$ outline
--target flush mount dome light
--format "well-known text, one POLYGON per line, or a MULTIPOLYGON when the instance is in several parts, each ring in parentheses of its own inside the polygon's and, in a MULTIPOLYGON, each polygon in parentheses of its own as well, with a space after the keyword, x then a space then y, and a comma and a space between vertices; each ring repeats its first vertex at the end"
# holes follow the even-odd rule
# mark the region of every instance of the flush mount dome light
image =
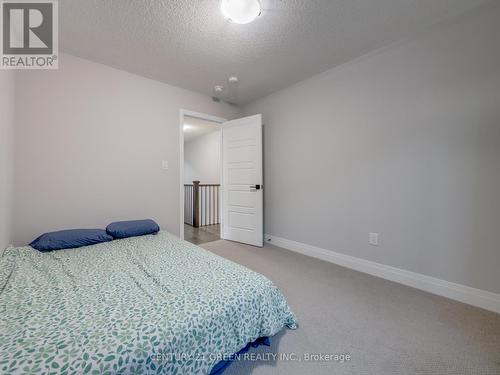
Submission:
POLYGON ((252 22, 256 17, 260 15, 261 11, 261 7, 260 0, 222 0, 221 5, 221 10, 224 16, 230 20, 235 23, 242 24, 246 24, 252 22))

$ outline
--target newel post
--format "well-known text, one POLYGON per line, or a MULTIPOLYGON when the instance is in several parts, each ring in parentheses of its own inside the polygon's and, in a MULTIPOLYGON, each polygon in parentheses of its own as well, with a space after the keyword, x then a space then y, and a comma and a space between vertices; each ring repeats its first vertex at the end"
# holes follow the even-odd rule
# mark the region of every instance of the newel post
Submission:
POLYGON ((199 191, 199 187, 200 181, 193 181, 193 203, 194 201, 193 208, 193 227, 197 227, 196 228, 200 227, 200 205, 199 196, 200 198, 199 191))

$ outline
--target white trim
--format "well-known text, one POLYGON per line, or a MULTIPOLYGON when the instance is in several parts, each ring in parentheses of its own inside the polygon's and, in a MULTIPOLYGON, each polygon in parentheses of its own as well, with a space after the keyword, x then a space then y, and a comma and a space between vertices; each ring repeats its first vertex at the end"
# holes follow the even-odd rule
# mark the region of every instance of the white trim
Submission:
POLYGON ((223 145, 224 139, 224 129, 226 121, 221 124, 220 139, 220 156, 219 160, 220 176, 220 186, 221 186, 219 199, 220 199, 219 207, 218 208, 219 212, 220 226, 220 239, 225 240, 225 229, 224 224, 226 221, 223 216, 224 216, 223 204, 224 198, 224 163, 223 165, 224 157, 224 149, 223 145))
POLYGON ((398 268, 367 260, 343 254, 329 250, 266 234, 265 237, 265 242, 288 250, 319 259, 365 273, 402 284, 478 307, 498 313, 500 313, 500 294, 470 287, 398 268))
MULTIPOLYGON (((184 240, 184 171, 184 134, 183 130, 184 122, 184 117, 187 116, 193 117, 209 121, 216 122, 221 124, 227 121, 226 119, 219 117, 197 112, 183 109, 180 109, 179 136, 179 164, 180 196, 180 212, 179 235, 180 239, 184 240)), ((222 215, 221 217, 221 228, 222 226, 222 215)), ((222 198, 220 204, 222 208, 222 198)), ((222 141, 221 146, 222 148, 222 141)))
POLYGON ((219 143, 220 146, 219 151, 219 176, 220 188, 218 200, 219 204, 218 208, 219 220, 219 235, 221 239, 223 239, 224 227, 223 209, 224 195, 224 187, 223 164, 223 130, 225 121, 221 123, 219 143))
POLYGON ((182 117, 186 116, 193 117, 200 119, 214 122, 222 124, 223 123, 229 120, 227 120, 227 119, 202 113, 188 110, 181 109, 181 113, 182 117))

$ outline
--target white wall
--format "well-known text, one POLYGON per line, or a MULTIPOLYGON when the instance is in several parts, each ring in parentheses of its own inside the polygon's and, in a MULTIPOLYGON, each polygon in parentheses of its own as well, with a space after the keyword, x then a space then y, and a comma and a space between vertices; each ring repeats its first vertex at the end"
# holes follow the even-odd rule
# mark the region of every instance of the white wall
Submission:
POLYGON ((12 203, 13 185, 14 141, 15 85, 15 73, 11 71, 0 71, 0 252, 12 241, 12 203))
POLYGON ((14 243, 18 245, 27 243, 42 232, 66 228, 85 227, 103 227, 113 220, 151 217, 159 222, 161 227, 179 235, 179 125, 181 108, 227 118, 238 117, 239 109, 228 105, 214 102, 209 97, 171 86, 62 53, 58 71, 20 71, 17 81, 17 99, 19 103, 16 122, 14 243), (161 170, 161 160, 169 160, 169 171, 161 170))
POLYGON ((498 5, 480 10, 452 23, 431 31, 412 41, 381 51, 320 75, 246 106, 243 111, 247 114, 263 113, 265 127, 265 182, 266 232, 273 235, 486 290, 500 292, 500 87, 500 9, 498 5), (368 232, 380 232, 380 247, 368 246, 368 232))
POLYGON ((184 179, 186 184, 192 184, 193 181, 198 180, 203 184, 220 184, 220 131, 216 131, 197 138, 185 143, 184 148, 184 179))

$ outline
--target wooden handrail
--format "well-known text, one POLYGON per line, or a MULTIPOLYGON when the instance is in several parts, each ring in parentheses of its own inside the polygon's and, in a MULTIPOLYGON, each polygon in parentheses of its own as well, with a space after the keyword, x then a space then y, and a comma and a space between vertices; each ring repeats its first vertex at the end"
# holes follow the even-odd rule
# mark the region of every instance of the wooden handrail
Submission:
MULTIPOLYGON (((217 186, 217 187, 221 185, 219 184, 197 184, 201 187, 208 186, 217 186)), ((193 186, 193 184, 184 184, 184 186, 193 186)))

